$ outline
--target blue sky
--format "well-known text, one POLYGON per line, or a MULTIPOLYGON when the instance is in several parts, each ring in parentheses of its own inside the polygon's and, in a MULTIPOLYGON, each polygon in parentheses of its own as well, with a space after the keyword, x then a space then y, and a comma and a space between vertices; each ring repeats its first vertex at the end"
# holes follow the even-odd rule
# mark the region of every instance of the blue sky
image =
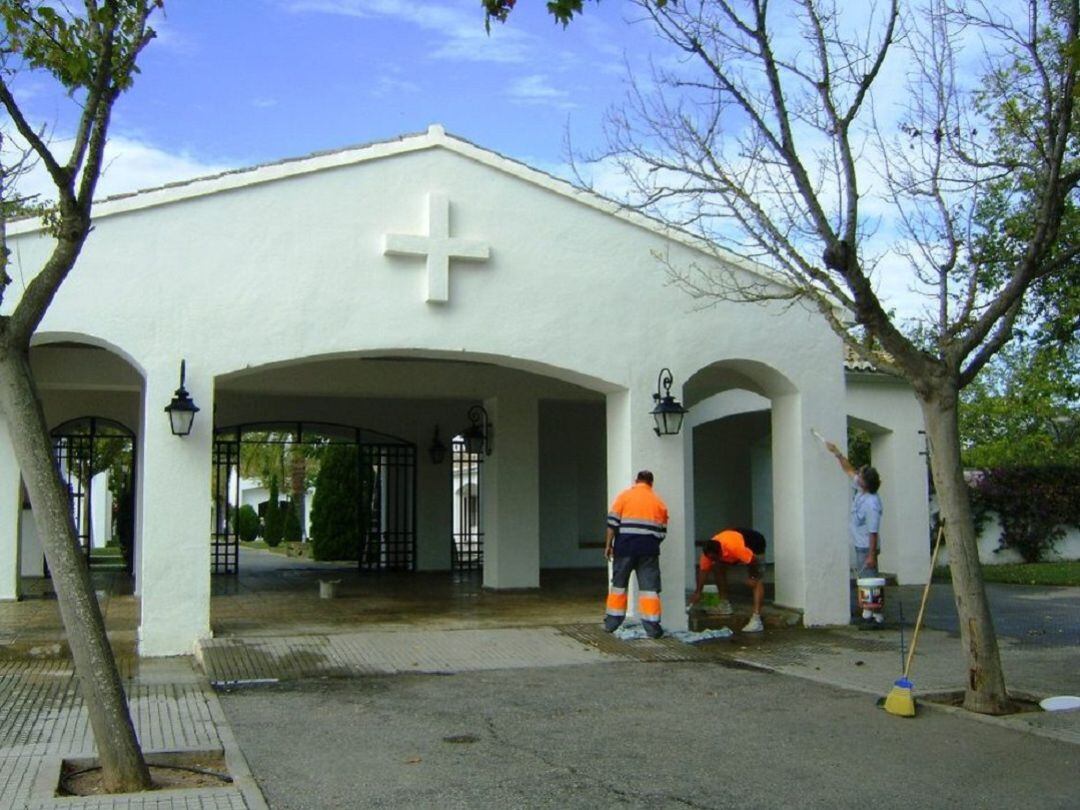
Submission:
MULTIPOLYGON (((421 132, 436 122, 453 134, 546 171, 568 177, 564 140, 569 131, 575 150, 588 152, 603 145, 602 123, 605 111, 625 98, 628 62, 637 78, 648 77, 650 59, 666 65, 679 56, 658 43, 649 23, 633 23, 634 6, 625 0, 586 3, 585 12, 564 30, 546 11, 543 0, 521 0, 506 25, 493 24, 490 36, 485 32, 480 0, 168 0, 152 22, 159 35, 143 54, 141 74, 115 107, 106 168, 98 189, 100 197, 239 168, 421 132)), ((58 139, 69 133, 71 111, 63 98, 46 92, 43 78, 18 76, 16 90, 34 120, 52 127, 58 139)), ((891 66, 877 88, 886 116, 903 97, 904 70, 891 66)), ((909 297, 909 273, 894 260, 894 271, 881 273, 890 304, 909 297)), ((597 169, 596 189, 618 198, 628 186, 611 164, 597 169)), ((41 171, 20 183, 23 193, 55 194, 41 171)), ((859 22, 859 6, 844 12, 859 22)), ((888 220, 881 221, 881 232, 890 235, 888 220)))
MULTIPOLYGON (((624 54, 642 65, 653 42, 646 26, 626 23, 628 4, 615 0, 589 5, 586 14, 565 30, 553 21, 540 0, 523 0, 506 25, 494 24, 488 37, 479 0, 170 0, 153 25, 160 34, 143 54, 141 76, 116 106, 112 126, 112 161, 99 189, 107 195, 188 177, 389 138, 440 123, 451 133, 548 171, 560 171, 565 131, 569 125, 575 145, 598 145, 603 111, 624 94, 624 54)), ((35 94, 32 109, 43 120, 65 127, 57 100, 35 94)))

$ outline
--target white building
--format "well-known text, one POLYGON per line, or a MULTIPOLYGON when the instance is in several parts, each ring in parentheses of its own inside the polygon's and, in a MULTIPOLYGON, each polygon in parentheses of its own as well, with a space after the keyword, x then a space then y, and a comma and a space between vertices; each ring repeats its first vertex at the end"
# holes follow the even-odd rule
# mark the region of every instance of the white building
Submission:
MULTIPOLYGON (((848 418, 872 432, 886 510, 882 567, 907 583, 924 579, 928 560, 926 478, 918 408, 909 390, 885 376, 845 369, 842 345, 813 312, 796 307, 726 303, 701 311, 667 281, 656 254, 678 265, 716 261, 692 240, 535 170, 432 128, 399 140, 248 169, 104 201, 95 207, 94 230, 35 338, 31 358, 50 426, 88 415, 129 426, 136 436, 136 589, 141 598, 139 649, 144 656, 185 653, 210 632, 211 532, 207 495, 227 447, 214 434, 244 424, 291 420, 347 426, 370 436, 376 465, 383 552, 415 571, 450 568, 453 507, 450 463, 434 464, 426 452, 437 424, 449 437, 468 426, 468 409, 483 404, 494 431, 493 451, 482 464, 483 581, 491 589, 538 587, 540 568, 597 566, 599 583, 606 506, 642 467, 652 470, 672 517, 662 556, 665 626, 685 627, 685 591, 695 559, 692 543, 729 524, 756 525, 769 537, 778 603, 802 610, 807 625, 848 622, 848 482, 809 430, 843 438, 848 418), (657 437, 650 413, 661 368, 674 373, 673 394, 691 410, 681 435, 657 437), (173 437, 163 410, 177 388, 180 359, 186 359, 186 386, 200 410, 190 436, 173 437)), ((5 425, 0 421, 0 599, 18 596, 20 491, 5 425)), ((53 243, 33 222, 9 226, 15 279, 30 279, 41 267, 53 243)), ((753 275, 755 267, 732 256, 737 271, 753 275)))

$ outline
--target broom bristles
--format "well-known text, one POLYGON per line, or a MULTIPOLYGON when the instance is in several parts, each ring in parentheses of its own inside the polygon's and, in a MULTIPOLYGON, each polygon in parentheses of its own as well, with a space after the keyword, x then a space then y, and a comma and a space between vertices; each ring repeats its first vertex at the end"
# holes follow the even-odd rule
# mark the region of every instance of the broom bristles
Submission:
POLYGON ((884 703, 884 709, 891 714, 903 717, 915 717, 915 707, 912 692, 913 685, 906 677, 900 677, 895 683, 884 703))

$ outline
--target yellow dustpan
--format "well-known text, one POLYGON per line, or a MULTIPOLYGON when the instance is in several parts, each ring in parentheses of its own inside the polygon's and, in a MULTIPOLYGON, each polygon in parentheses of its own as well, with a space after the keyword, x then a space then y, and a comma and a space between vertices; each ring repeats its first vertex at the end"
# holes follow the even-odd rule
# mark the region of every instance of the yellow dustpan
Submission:
POLYGON ((915 717, 915 707, 912 691, 913 685, 908 677, 925 608, 938 552, 943 538, 944 528, 943 520, 939 529, 931 559, 930 572, 923 593, 920 607, 913 634, 911 646, 908 652, 902 676, 894 684, 884 703, 884 709, 891 714, 903 717, 915 717))

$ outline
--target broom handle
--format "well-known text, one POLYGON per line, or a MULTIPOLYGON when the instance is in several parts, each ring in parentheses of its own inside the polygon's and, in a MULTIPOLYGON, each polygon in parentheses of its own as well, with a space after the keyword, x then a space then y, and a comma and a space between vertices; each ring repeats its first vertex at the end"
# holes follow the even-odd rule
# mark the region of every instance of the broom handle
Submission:
POLYGON ((940 548, 944 533, 944 520, 940 525, 933 552, 930 567, 930 574, 923 592, 920 608, 915 625, 911 643, 904 669, 903 678, 907 678, 914 653, 919 632, 930 587, 937 556, 940 548))

